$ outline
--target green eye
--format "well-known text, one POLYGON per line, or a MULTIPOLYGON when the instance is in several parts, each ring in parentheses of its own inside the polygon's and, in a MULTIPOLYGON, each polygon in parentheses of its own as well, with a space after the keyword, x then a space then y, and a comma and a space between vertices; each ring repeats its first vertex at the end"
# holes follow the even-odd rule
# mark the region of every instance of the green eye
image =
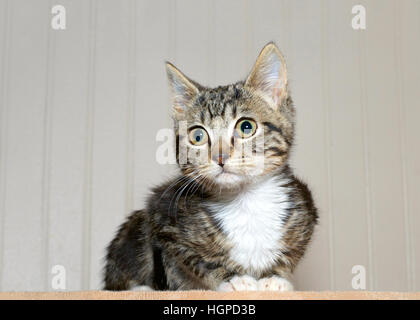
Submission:
POLYGON ((250 119, 245 119, 238 121, 238 122, 235 128, 236 134, 243 139, 248 138, 254 135, 256 131, 257 127, 256 123, 254 120, 250 119))
POLYGON ((190 141, 192 144, 198 146, 203 145, 208 142, 208 137, 207 133, 203 128, 197 127, 198 128, 191 129, 189 133, 189 137, 190 141))

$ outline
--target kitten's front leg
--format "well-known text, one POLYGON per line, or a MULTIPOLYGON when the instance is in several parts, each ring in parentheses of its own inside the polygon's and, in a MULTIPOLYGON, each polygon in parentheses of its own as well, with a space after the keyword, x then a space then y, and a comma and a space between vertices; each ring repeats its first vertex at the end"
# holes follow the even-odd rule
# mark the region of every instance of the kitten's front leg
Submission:
POLYGON ((286 279, 279 276, 270 276, 272 277, 259 279, 258 282, 258 290, 263 291, 293 291, 294 289, 292 283, 286 279))
POLYGON ((252 277, 247 275, 242 275, 244 276, 235 276, 227 282, 223 282, 218 286, 217 291, 231 292, 232 291, 254 291, 258 290, 258 281, 252 277))

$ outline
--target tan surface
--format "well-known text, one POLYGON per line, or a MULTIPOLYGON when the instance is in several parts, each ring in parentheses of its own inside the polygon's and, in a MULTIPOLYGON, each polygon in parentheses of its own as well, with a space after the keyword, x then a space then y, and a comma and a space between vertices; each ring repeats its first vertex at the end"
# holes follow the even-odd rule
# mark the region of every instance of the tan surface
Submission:
POLYGON ((0 300, 9 299, 17 300, 22 299, 66 299, 70 300, 77 299, 89 300, 93 299, 104 300, 112 299, 121 300, 208 300, 216 299, 225 300, 259 300, 288 300, 295 299, 300 300, 313 299, 317 300, 332 299, 344 299, 348 300, 357 299, 367 300, 374 299, 411 299, 420 300, 420 292, 414 293, 388 292, 302 292, 240 292, 230 293, 198 291, 160 292, 134 292, 130 291, 118 292, 96 291, 81 291, 77 292, 8 292, 0 293, 0 300))

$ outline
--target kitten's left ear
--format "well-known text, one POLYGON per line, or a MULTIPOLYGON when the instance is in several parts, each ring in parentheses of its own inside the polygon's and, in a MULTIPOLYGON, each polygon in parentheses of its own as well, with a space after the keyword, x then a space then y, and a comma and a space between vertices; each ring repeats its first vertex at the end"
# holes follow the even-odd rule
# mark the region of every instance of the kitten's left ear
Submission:
POLYGON ((280 51, 274 43, 270 42, 262 49, 252 70, 245 83, 245 85, 262 93, 266 97, 267 97, 272 104, 273 108, 277 108, 282 104, 283 99, 287 97, 287 71, 284 58, 280 51))
POLYGON ((192 101, 199 92, 199 86, 189 79, 180 71, 176 67, 170 63, 166 61, 166 69, 170 87, 171 88, 173 103, 173 107, 175 115, 176 116, 182 115, 185 111, 190 105, 192 101))

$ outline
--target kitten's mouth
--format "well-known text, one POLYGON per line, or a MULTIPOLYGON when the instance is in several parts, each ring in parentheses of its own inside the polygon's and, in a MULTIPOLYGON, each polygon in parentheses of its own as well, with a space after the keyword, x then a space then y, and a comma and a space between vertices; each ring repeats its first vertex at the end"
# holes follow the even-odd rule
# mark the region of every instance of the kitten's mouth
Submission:
POLYGON ((216 176, 219 176, 225 174, 230 174, 235 175, 234 173, 228 170, 224 167, 220 167, 220 171, 219 172, 216 176))
POLYGON ((216 175, 214 179, 217 183, 222 184, 230 184, 239 182, 241 180, 239 175, 236 174, 223 168, 222 169, 222 170, 216 175))
POLYGON ((230 175, 237 176, 236 174, 226 170, 222 170, 218 175, 217 173, 217 176, 226 175, 224 176, 230 175))

